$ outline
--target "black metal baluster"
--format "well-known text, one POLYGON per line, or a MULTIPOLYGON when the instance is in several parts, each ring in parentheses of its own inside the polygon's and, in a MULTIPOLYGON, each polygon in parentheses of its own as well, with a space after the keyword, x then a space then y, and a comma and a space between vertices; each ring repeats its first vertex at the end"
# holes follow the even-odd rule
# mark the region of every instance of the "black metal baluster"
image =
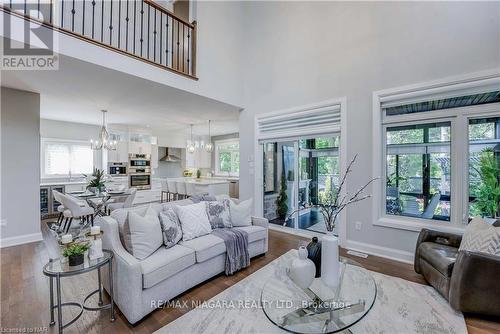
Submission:
POLYGON ((72 32, 74 32, 74 28, 75 14, 76 10, 75 12, 75 0, 73 0, 72 3, 72 11, 71 9, 72 17, 72 32))
POLYGON ((53 0, 50 0, 50 6, 49 19, 49 23, 53 24, 52 23, 52 17, 53 5, 54 7, 53 2, 53 0))
POLYGON ((174 56, 175 52, 174 45, 174 41, 175 37, 174 32, 175 24, 174 19, 175 18, 171 17, 171 29, 172 33, 171 40, 171 48, 170 52, 171 54, 171 68, 174 68, 174 56))
POLYGON ((141 30, 140 47, 140 55, 142 58, 143 52, 143 23, 144 5, 144 1, 141 1, 141 30))
POLYGON ((136 26, 137 2, 138 1, 134 0, 134 21, 133 38, 133 52, 135 55, 136 47, 136 26))
POLYGON ((183 29, 181 30, 183 31, 182 34, 182 71, 185 72, 185 24, 182 24, 183 29))
POLYGON ((156 62, 156 46, 157 32, 156 27, 157 29, 156 14, 156 8, 154 8, 154 28, 153 33, 154 37, 153 44, 153 61, 156 62))
POLYGON ((190 38, 192 33, 192 28, 190 27, 188 27, 188 33, 187 37, 188 41, 187 40, 188 45, 187 62, 188 70, 188 74, 191 74, 190 58, 191 46, 191 42, 190 38))
POLYGON ((102 4, 101 21, 101 42, 103 42, 104 26, 104 1, 106 0, 101 0, 102 4))
POLYGON ((85 0, 82 0, 83 4, 82 9, 82 35, 85 35, 85 0))
POLYGON ((96 4, 95 0, 93 0, 92 3, 92 29, 91 33, 92 35, 92 39, 94 39, 94 32, 95 16, 95 4, 96 4))
POLYGON ((166 19, 166 42, 165 46, 166 50, 165 51, 166 55, 165 56, 166 65, 168 68, 168 58, 169 48, 168 50, 169 45, 168 40, 169 42, 169 17, 167 14, 166 19))
POLYGON ((164 13, 160 12, 160 49, 159 54, 160 60, 160 64, 162 64, 162 43, 163 33, 162 35, 163 27, 162 20, 163 14, 164 13))
POLYGON ((118 19, 118 48, 120 48, 120 44, 121 40, 120 36, 121 30, 121 0, 119 0, 119 4, 118 19))
POLYGON ((37 11, 38 9, 37 16, 38 20, 40 17, 40 0, 38 0, 37 3, 37 11))
POLYGON ((28 15, 27 10, 27 0, 25 0, 24 3, 24 15, 28 16, 26 15, 28 15))
POLYGON ((180 48, 181 44, 179 40, 181 37, 181 29, 179 28, 180 24, 178 20, 177 22, 177 69, 179 69, 180 68, 179 63, 179 58, 181 54, 181 52, 180 48))
POLYGON ((113 4, 113 0, 111 0, 110 3, 110 24, 109 28, 110 32, 110 38, 109 45, 112 46, 112 31, 113 27, 112 22, 113 4))
POLYGON ((150 9, 151 7, 148 3, 148 8, 147 25, 147 59, 149 60, 150 42, 150 9))
POLYGON ((61 28, 64 28, 64 24, 63 26, 64 20, 63 20, 64 18, 64 2, 66 1, 62 0, 61 3, 61 28))
POLYGON ((129 32, 128 34, 129 26, 129 0, 127 0, 126 5, 126 51, 128 51, 128 42, 129 32))

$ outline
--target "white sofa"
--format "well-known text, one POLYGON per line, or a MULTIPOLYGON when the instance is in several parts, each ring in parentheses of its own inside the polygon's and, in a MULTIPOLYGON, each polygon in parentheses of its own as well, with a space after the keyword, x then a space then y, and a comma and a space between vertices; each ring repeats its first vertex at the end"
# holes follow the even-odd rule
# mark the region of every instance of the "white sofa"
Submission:
MULTIPOLYGON (((214 276, 224 272, 226 251, 223 240, 211 234, 196 238, 186 242, 182 241, 170 248, 161 247, 149 257, 143 260, 139 260, 126 251, 120 240, 118 220, 126 218, 126 211, 136 211, 145 210, 145 206, 117 210, 110 216, 100 218, 95 222, 100 225, 103 232, 103 248, 114 252, 113 268, 114 298, 116 304, 132 325, 154 310, 159 301, 168 301, 185 291, 197 285, 214 276)), ((244 227, 234 227, 248 232, 250 258, 265 253, 268 249, 268 219, 252 217, 252 225, 244 227)), ((155 210, 159 212, 165 207, 173 205, 183 205, 192 204, 191 199, 161 204, 157 203, 152 205, 155 210)), ((106 270, 102 270, 104 287, 109 291, 109 278, 106 270)))

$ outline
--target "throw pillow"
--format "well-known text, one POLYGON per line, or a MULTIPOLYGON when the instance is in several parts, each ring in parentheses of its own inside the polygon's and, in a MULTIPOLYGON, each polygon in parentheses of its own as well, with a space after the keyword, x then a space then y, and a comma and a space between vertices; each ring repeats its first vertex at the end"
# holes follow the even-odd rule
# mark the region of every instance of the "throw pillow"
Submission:
POLYGON ((210 195, 206 194, 196 194, 192 196, 191 195, 190 199, 193 203, 197 203, 207 201, 214 201, 216 200, 215 196, 210 195))
POLYGON ((465 230, 462 239, 459 250, 465 250, 479 252, 496 255, 500 255, 500 227, 495 227, 487 223, 480 218, 474 218, 468 225, 465 230))
POLYGON ((237 204, 230 200, 230 207, 231 219, 234 227, 251 226, 252 224, 251 214, 252 210, 252 199, 248 199, 237 204))
POLYGON ((225 200, 221 201, 209 201, 205 202, 206 206, 206 209, 209 221, 211 225, 212 229, 221 228, 230 228, 233 226, 231 221, 230 208, 230 200, 225 200))
POLYGON ((128 217, 123 227, 124 235, 124 243, 128 252, 141 261, 146 258, 158 249, 163 243, 162 231, 157 212, 153 208, 149 208, 144 216, 142 216, 132 211, 128 213, 128 217))
POLYGON ((167 249, 168 248, 172 247, 176 244, 182 239, 182 231, 180 223, 176 213, 172 208, 169 208, 160 213, 160 221, 163 234, 163 243, 167 249))
POLYGON ((178 217, 181 224, 182 232, 182 240, 186 241, 211 233, 211 226, 207 215, 205 203, 201 202, 199 203, 183 206, 176 206, 176 212, 178 217))

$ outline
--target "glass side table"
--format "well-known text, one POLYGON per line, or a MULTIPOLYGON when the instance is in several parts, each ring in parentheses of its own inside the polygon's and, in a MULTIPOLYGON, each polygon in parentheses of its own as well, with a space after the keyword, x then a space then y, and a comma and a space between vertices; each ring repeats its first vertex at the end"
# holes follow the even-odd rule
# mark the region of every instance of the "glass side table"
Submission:
POLYGON ((303 334, 334 333, 342 331, 350 332, 349 328, 363 318, 373 306, 377 292, 375 281, 368 271, 356 262, 346 258, 341 258, 341 275, 339 285, 335 288, 327 287, 320 278, 315 278, 311 286, 304 290, 298 287, 288 276, 288 269, 294 257, 290 257, 279 266, 271 279, 264 286, 261 295, 261 303, 264 312, 268 319, 279 327, 290 332, 303 334))
POLYGON ((50 281, 50 315, 51 319, 50 326, 55 325, 54 316, 54 309, 57 308, 58 312, 58 330, 60 334, 66 328, 78 320, 82 315, 84 310, 93 311, 97 311, 105 309, 110 309, 111 313, 111 321, 115 321, 114 310, 113 292, 112 267, 113 253, 107 250, 103 250, 104 256, 94 260, 89 260, 88 256, 85 256, 84 263, 77 266, 71 266, 66 262, 61 262, 61 259, 57 259, 51 260, 44 266, 43 271, 44 275, 48 276, 50 281), (97 270, 98 276, 98 289, 87 295, 82 303, 74 302, 68 302, 62 303, 61 286, 61 277, 74 276, 88 272, 93 270, 97 270), (110 292, 110 303, 103 306, 103 297, 102 299, 103 290, 101 280, 101 267, 108 265, 110 292), (65 324, 62 323, 62 308, 66 306, 80 307, 80 312, 71 320, 65 324), (97 307, 87 306, 86 303, 88 299, 97 293, 99 294, 99 301, 97 307), (54 305, 54 278, 56 282, 56 292, 57 304, 54 305))

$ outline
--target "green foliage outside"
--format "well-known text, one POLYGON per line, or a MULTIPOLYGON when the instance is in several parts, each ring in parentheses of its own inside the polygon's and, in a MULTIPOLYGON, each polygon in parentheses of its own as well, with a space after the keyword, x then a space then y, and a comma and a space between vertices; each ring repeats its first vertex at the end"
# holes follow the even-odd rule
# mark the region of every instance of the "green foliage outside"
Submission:
POLYGON ((279 195, 277 199, 277 213, 279 217, 283 219, 286 217, 288 210, 287 199, 288 201, 287 190, 287 183, 284 170, 283 169, 280 182, 280 184, 281 182, 279 195))
POLYGON ((496 217, 500 216, 499 208, 500 196, 500 171, 497 159, 494 153, 491 149, 484 149, 479 156, 479 162, 478 166, 471 166, 471 177, 476 181, 471 183, 470 192, 475 198, 470 214, 491 217, 496 217))

